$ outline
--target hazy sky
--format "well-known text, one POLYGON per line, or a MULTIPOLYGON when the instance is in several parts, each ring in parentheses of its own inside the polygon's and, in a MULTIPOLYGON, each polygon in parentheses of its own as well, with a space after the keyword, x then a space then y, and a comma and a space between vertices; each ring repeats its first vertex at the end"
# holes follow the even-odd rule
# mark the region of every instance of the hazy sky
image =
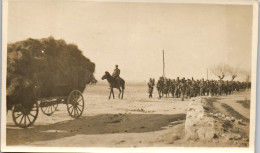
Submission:
MULTIPOLYGON (((13 42, 29 38, 40 38, 47 37, 51 35, 56 39, 63 39, 68 43, 75 43, 83 51, 84 55, 96 63, 96 69, 95 76, 99 80, 106 70, 112 72, 116 63, 121 70, 121 77, 127 80, 137 80, 141 81, 149 79, 151 77, 157 78, 162 75, 162 50, 165 49, 166 76, 171 78, 179 76, 184 77, 206 78, 207 67, 220 63, 225 63, 246 69, 250 69, 251 65, 252 6, 226 5, 186 4, 132 3, 92 2, 32 1, 22 2, 20 1, 10 1, 8 15, 8 42, 13 42)), ((213 75, 209 74, 209 79, 213 78, 213 75)))

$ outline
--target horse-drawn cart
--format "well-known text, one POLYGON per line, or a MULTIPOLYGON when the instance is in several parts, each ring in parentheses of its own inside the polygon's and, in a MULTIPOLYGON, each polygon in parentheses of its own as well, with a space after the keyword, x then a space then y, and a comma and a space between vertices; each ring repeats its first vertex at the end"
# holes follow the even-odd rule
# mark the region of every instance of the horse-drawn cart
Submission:
MULTIPOLYGON (((34 123, 37 118, 40 109, 44 114, 49 116, 53 114, 57 109, 59 104, 66 104, 68 113, 72 118, 78 118, 82 115, 84 108, 84 99, 82 94, 82 90, 81 92, 74 83, 74 85, 66 84, 56 84, 51 87, 45 88, 45 86, 43 85, 39 85, 39 80, 41 73, 37 73, 35 76, 37 81, 34 81, 34 87, 32 90, 32 94, 33 96, 25 100, 29 100, 30 102, 23 101, 21 102, 16 102, 12 104, 7 103, 10 105, 6 108, 12 109, 12 115, 14 123, 18 126, 24 128, 28 127, 34 123), (45 91, 47 90, 51 90, 51 92, 45 91), (48 95, 52 95, 48 97, 45 96, 48 95)), ((7 100, 8 98, 12 98, 7 96, 7 100)), ((22 99, 20 100, 24 100, 26 99, 22 99)))
POLYGON ((67 95, 57 97, 41 98, 37 101, 34 103, 32 107, 23 106, 22 104, 17 104, 13 105, 12 110, 12 115, 14 123, 18 126, 24 128, 28 127, 34 123, 37 118, 40 109, 44 114, 49 116, 53 114, 57 109, 59 104, 66 104, 68 113, 72 118, 78 118, 82 115, 84 108, 84 99, 82 93, 78 90, 73 90, 67 95))
POLYGON ((6 96, 6 100, 7 110, 12 110, 12 115, 14 123, 18 126, 24 128, 28 127, 34 123, 38 116, 40 110, 46 115, 51 116, 57 109, 59 104, 66 104, 68 113, 73 118, 79 118, 82 114, 84 110, 84 99, 82 93, 87 85, 95 81, 93 74, 95 70, 95 64, 83 55, 76 45, 68 44, 63 40, 56 40, 50 36, 49 38, 37 39, 29 39, 10 44, 8 44, 7 55, 7 79, 6 83, 7 87, 6 96))

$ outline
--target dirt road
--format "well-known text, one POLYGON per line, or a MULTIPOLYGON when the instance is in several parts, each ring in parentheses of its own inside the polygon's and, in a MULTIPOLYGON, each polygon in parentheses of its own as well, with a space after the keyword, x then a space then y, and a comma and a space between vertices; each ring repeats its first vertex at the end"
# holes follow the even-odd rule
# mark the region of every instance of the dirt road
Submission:
MULTIPOLYGON (((127 86, 123 100, 115 99, 108 100, 108 89, 107 85, 102 85, 88 86, 84 92, 85 105, 85 109, 81 118, 77 119, 72 119, 68 114, 65 105, 59 105, 58 110, 51 116, 47 116, 40 112, 35 124, 31 127, 26 129, 22 129, 15 127, 11 117, 11 112, 8 112, 7 121, 7 145, 38 146, 50 146, 101 147, 137 147, 160 146, 225 146, 225 143, 214 141, 206 143, 202 142, 189 142, 185 140, 185 134, 184 130, 186 114, 189 100, 182 101, 176 98, 166 98, 159 100, 156 92, 154 90, 154 98, 149 100, 146 85, 142 84, 132 84, 127 86)), ((244 107, 241 101, 250 92, 241 92, 239 97, 235 95, 217 97, 220 102, 233 108, 232 114, 237 113, 245 118, 249 119, 249 115, 245 111, 249 111, 249 107, 244 107)), ((209 102, 212 107, 217 107, 222 111, 228 111, 228 109, 223 109, 225 105, 220 105, 215 101, 213 96, 209 102)), ((118 94, 117 90, 115 93, 118 94)))

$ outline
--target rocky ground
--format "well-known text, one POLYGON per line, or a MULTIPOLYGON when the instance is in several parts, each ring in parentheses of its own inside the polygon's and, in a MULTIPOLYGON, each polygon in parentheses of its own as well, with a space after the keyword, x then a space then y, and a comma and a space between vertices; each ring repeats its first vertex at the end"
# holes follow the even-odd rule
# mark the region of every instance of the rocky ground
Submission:
POLYGON ((249 143, 250 115, 250 91, 248 90, 243 92, 235 93, 232 95, 216 97, 212 97, 202 100, 204 108, 207 113, 207 115, 214 119, 215 126, 214 127, 215 131, 214 140, 218 143, 224 143, 228 146, 233 146, 248 147, 249 143))
POLYGON ((206 146, 229 147, 237 146, 244 147, 248 146, 249 140, 249 125, 250 91, 235 93, 233 95, 213 97, 206 97, 202 98, 201 105, 203 106, 204 116, 211 119, 214 124, 213 129, 214 133, 212 138, 207 140, 195 139, 188 139, 185 135, 185 129, 186 115, 189 108, 189 100, 182 101, 176 98, 166 98, 159 100, 156 92, 154 92, 154 98, 149 100, 146 85, 142 84, 131 84, 126 86, 125 96, 123 100, 117 99, 108 100, 108 89, 107 85, 88 86, 84 92, 85 105, 85 109, 81 118, 77 119, 72 119, 68 114, 65 105, 59 105, 57 111, 51 116, 47 116, 40 112, 35 124, 27 129, 23 129, 15 127, 11 117, 11 112, 8 112, 7 119, 7 145, 22 146, 55 146, 94 147, 143 147, 158 146, 162 147, 191 146, 206 146))

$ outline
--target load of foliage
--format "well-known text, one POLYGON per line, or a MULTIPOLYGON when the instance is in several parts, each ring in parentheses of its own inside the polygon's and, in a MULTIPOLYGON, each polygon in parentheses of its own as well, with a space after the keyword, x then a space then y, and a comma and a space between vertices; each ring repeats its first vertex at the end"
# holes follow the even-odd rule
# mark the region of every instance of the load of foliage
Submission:
POLYGON ((26 40, 8 44, 7 51, 7 91, 7 105, 20 104, 30 107, 40 98, 44 98, 62 96, 68 96, 69 92, 74 89, 79 90, 82 92, 87 84, 97 82, 93 74, 95 70, 95 64, 85 57, 75 44, 67 44, 63 39, 55 40, 52 36, 47 38, 39 39, 28 39, 26 40))

